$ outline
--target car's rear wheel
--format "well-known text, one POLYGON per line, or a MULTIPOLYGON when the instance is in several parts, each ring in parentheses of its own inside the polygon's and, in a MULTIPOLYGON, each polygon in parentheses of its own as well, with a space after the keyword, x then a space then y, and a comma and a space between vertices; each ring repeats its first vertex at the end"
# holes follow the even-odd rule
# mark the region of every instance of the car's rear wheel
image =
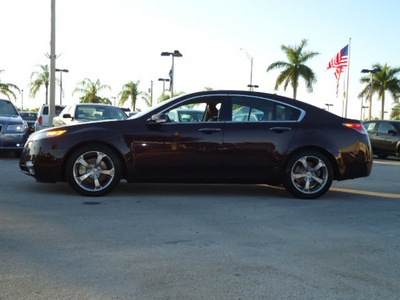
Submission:
POLYGON ((285 172, 284 185, 287 191, 298 197, 306 199, 314 199, 320 197, 328 191, 332 183, 333 175, 332 165, 327 157, 318 151, 304 151, 294 155, 288 162, 286 166, 285 172))
POLYGON ((67 179, 71 187, 82 195, 89 196, 101 196, 110 192, 119 183, 121 176, 121 162, 115 153, 107 147, 102 145, 98 145, 94 146, 85 146, 78 149, 73 153, 68 162, 66 170, 67 179))

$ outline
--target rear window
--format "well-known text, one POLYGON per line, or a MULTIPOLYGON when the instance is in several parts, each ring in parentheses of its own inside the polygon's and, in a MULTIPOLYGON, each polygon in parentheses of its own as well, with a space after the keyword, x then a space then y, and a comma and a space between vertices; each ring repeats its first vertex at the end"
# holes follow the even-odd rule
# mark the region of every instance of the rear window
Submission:
MULTIPOLYGON (((56 115, 58 116, 65 107, 60 106, 56 105, 56 115)), ((43 109, 43 115, 47 115, 49 114, 48 110, 48 106, 45 106, 43 109)))

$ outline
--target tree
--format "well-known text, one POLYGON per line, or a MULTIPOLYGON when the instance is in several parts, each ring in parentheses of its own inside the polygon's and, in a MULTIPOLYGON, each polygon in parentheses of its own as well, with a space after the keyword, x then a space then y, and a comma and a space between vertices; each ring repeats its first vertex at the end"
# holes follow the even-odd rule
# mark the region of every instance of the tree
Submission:
POLYGON ((146 104, 148 107, 152 107, 152 95, 148 93, 144 92, 142 92, 141 95, 142 95, 142 99, 146 104))
POLYGON ((83 96, 79 98, 81 99, 80 103, 95 103, 110 104, 111 106, 112 102, 107 98, 103 98, 97 95, 98 93, 99 92, 106 89, 111 90, 110 86, 108 85, 102 85, 98 79, 94 82, 87 78, 86 78, 82 81, 77 83, 77 87, 73 92, 73 94, 78 93, 83 94, 83 96))
POLYGON ((40 68, 40 71, 36 71, 32 72, 31 76, 30 91, 30 96, 31 98, 35 98, 37 93, 43 85, 44 87, 45 85, 45 104, 48 104, 48 89, 50 81, 50 74, 49 70, 48 65, 38 65, 36 66, 40 68))
MULTIPOLYGON (((392 68, 386 63, 384 66, 378 63, 373 65, 373 69, 380 69, 381 71, 373 75, 373 87, 372 94, 378 93, 378 99, 382 101, 381 105, 381 119, 385 119, 384 118, 385 95, 386 91, 388 91, 396 102, 397 102, 400 96, 400 82, 396 75, 400 73, 400 68, 392 68)), ((370 84, 370 76, 365 76, 360 79, 360 83, 366 83, 366 86, 359 95, 360 98, 364 96, 369 94, 370 84)))
MULTIPOLYGON (((171 99, 171 96, 169 94, 165 95, 166 94, 162 93, 157 100, 157 103, 160 103, 167 100, 171 99)), ((179 91, 181 92, 176 92, 174 93, 174 97, 176 97, 180 96, 185 95, 185 92, 183 91, 179 91)))
POLYGON ((136 110, 136 106, 137 96, 141 94, 141 92, 139 92, 138 88, 140 81, 135 82, 131 81, 127 82, 129 83, 124 84, 121 91, 118 96, 120 98, 119 103, 122 106, 129 99, 131 99, 131 105, 134 112, 136 110))
MULTIPOLYGON (((2 94, 6 96, 9 100, 11 100, 10 97, 13 97, 15 101, 16 100, 16 96, 14 92, 13 93, 12 89, 18 90, 16 91, 20 92, 19 88, 15 85, 10 83, 2 83, 0 80, 0 94, 2 94)), ((0 73, 4 72, 4 70, 0 70, 0 73)))
POLYGON ((313 86, 317 81, 315 73, 311 69, 305 65, 306 62, 320 53, 316 52, 310 52, 312 51, 305 52, 304 48, 307 44, 308 40, 304 39, 301 42, 300 46, 288 46, 282 45, 281 50, 285 53, 287 57, 289 62, 282 61, 278 61, 273 63, 267 68, 267 72, 277 69, 284 69, 277 78, 275 86, 276 91, 280 85, 284 83, 284 88, 285 92, 289 82, 293 89, 293 98, 296 99, 298 86, 299 86, 299 78, 302 77, 305 81, 308 92, 313 92, 313 86))
POLYGON ((392 109, 390 117, 390 119, 395 120, 400 120, 400 105, 398 102, 392 109))

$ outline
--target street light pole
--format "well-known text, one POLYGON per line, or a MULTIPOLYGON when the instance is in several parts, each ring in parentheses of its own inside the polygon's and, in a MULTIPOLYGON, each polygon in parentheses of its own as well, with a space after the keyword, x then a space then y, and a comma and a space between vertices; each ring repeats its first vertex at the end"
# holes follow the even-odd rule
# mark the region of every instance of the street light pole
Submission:
POLYGON ((169 79, 159 78, 158 81, 162 81, 163 83, 163 88, 162 97, 162 101, 166 100, 165 99, 164 95, 165 91, 165 82, 169 82, 170 81, 169 79))
POLYGON ((55 70, 56 72, 60 72, 60 105, 62 105, 62 75, 65 71, 67 73, 70 71, 67 69, 60 69, 56 68, 55 70))
POLYGON ((373 84, 373 78, 374 74, 381 72, 381 69, 377 68, 372 70, 366 69, 364 69, 360 72, 363 73, 370 73, 370 77, 369 92, 369 120, 371 120, 372 108, 372 102, 373 84))
POLYGON ((170 80, 171 94, 171 98, 173 98, 174 92, 173 93, 174 79, 174 58, 176 57, 180 57, 184 56, 178 51, 180 50, 176 50, 173 52, 163 52, 162 51, 161 56, 172 56, 172 64, 170 74, 170 80))
POLYGON ((250 89, 250 91, 254 91, 254 87, 259 87, 252 84, 253 70, 253 58, 248 52, 241 48, 240 50, 243 50, 245 53, 247 57, 250 61, 251 65, 250 74, 250 84, 248 86, 250 89))

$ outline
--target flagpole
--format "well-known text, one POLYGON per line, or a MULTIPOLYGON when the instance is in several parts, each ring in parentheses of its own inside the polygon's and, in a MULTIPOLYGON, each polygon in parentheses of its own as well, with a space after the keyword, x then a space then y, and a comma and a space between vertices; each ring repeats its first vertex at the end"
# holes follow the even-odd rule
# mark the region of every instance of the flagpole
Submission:
POLYGON ((345 91, 346 95, 346 100, 345 117, 347 118, 348 99, 349 81, 350 63, 350 62, 351 38, 349 38, 348 54, 348 58, 347 75, 347 83, 345 91))

